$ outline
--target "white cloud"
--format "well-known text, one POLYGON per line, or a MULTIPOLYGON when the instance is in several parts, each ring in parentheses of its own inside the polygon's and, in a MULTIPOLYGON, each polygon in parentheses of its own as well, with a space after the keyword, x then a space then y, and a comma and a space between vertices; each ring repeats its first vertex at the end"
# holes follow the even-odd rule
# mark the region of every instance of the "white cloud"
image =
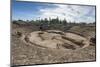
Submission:
POLYGON ((53 18, 59 17, 62 21, 62 19, 67 19, 65 20, 70 21, 83 22, 94 22, 95 20, 95 16, 93 16, 95 13, 95 8, 92 6, 85 6, 71 5, 63 5, 53 4, 58 7, 52 8, 48 8, 40 9, 40 13, 42 13, 38 16, 43 19, 44 18, 50 18, 48 17, 53 18), (88 13, 91 12, 92 11, 92 13, 88 13), (89 14, 88 15, 88 16, 85 15, 89 14))

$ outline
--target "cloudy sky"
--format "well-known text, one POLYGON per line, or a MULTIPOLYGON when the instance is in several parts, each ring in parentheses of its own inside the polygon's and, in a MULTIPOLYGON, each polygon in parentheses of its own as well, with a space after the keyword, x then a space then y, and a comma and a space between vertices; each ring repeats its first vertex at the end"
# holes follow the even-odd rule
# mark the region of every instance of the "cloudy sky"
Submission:
POLYGON ((89 6, 75 5, 71 5, 57 4, 44 3, 40 3, 32 2, 33 3, 29 2, 19 2, 13 1, 12 8, 12 19, 15 20, 21 19, 24 20, 34 20, 38 19, 51 18, 55 18, 60 17, 58 18, 62 20, 65 19, 68 21, 83 22, 87 22, 87 23, 91 22, 95 22, 95 6, 89 6))

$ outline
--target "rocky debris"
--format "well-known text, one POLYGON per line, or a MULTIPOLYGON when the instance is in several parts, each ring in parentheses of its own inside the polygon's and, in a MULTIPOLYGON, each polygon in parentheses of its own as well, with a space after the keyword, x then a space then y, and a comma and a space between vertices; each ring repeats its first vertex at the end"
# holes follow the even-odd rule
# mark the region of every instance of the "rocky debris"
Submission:
POLYGON ((96 42, 96 38, 94 37, 93 36, 90 40, 91 44, 90 42, 90 45, 95 46, 96 42))

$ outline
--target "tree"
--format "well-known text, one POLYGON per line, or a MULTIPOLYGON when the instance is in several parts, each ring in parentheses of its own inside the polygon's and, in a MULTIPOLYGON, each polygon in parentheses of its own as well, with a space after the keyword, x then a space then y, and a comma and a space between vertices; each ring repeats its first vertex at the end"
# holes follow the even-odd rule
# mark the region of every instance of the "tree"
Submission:
POLYGON ((66 19, 63 20, 63 25, 66 25, 67 23, 66 19))

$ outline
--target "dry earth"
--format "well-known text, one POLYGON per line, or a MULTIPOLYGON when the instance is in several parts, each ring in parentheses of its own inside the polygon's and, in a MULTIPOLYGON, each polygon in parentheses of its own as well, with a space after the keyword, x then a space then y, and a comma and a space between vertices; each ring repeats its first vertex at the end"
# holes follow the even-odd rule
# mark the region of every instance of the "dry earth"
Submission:
MULTIPOLYGON (((38 27, 33 26, 29 25, 27 26, 23 25, 21 26, 16 24, 12 24, 11 41, 11 55, 12 55, 11 57, 12 65, 23 65, 36 64, 53 63, 57 63, 72 62, 76 62, 80 61, 78 62, 85 61, 94 61, 96 60, 95 56, 96 58, 95 49, 95 43, 93 43, 90 40, 93 35, 95 36, 95 33, 91 34, 91 32, 95 32, 95 28, 93 31, 89 31, 89 29, 87 33, 88 34, 80 35, 76 33, 77 31, 76 32, 74 27, 74 29, 72 27, 70 31, 72 31, 72 32, 65 32, 58 30, 50 30, 40 31, 39 32, 38 27), (92 46, 91 43, 93 44, 92 46), (74 33, 73 31, 74 31, 75 31, 74 33)), ((80 33, 79 31, 78 33, 80 33)), ((86 34, 86 31, 85 32, 86 34)))

